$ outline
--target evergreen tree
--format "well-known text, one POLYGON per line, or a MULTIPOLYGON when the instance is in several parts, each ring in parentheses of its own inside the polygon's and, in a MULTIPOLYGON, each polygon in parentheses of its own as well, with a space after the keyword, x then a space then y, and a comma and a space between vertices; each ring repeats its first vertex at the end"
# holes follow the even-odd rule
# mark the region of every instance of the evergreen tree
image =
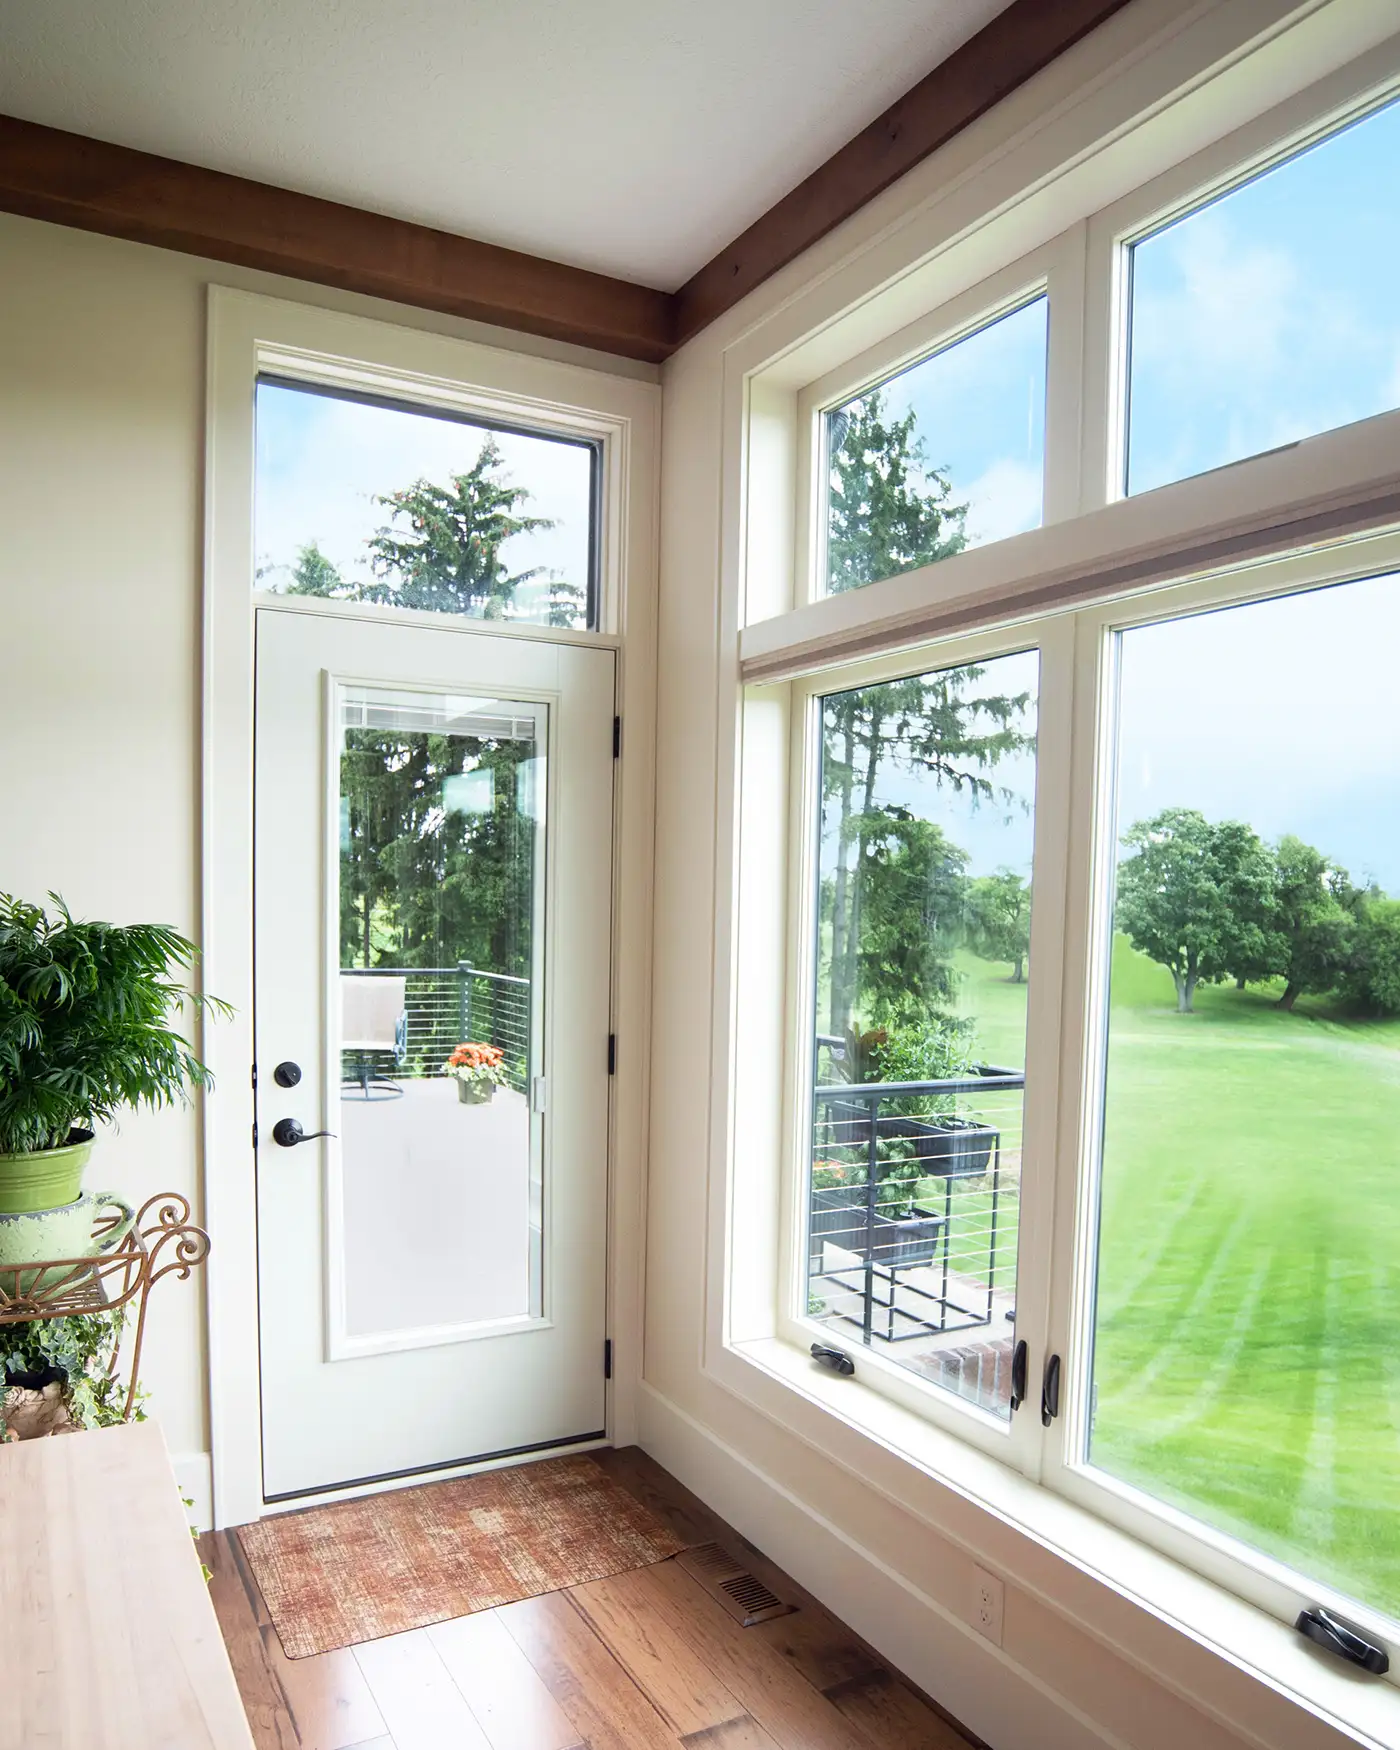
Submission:
POLYGON ((511 536, 554 527, 552 520, 520 514, 530 495, 526 488, 511 486, 501 477, 502 455, 494 440, 487 436, 475 462, 467 472, 450 476, 450 486, 438 486, 425 479, 375 500, 391 511, 391 521, 368 542, 376 583, 365 587, 365 598, 404 607, 496 619, 508 618, 519 587, 545 574, 538 567, 511 574, 500 553, 511 536))
MULTIPOLYGON (((996 793, 988 773, 1005 757, 1035 745, 1024 725, 1030 696, 975 695, 984 669, 971 665, 829 696, 823 703, 823 802, 834 809, 836 857, 827 904, 831 942, 828 1025, 831 1034, 846 1035, 858 995, 862 897, 857 884, 882 879, 883 863, 866 858, 870 832, 889 833, 889 816, 877 806, 879 780, 892 767, 931 774, 939 786, 989 799, 996 793)), ((888 418, 879 389, 829 416, 828 589, 837 594, 955 555, 966 546, 965 505, 953 503, 947 474, 928 466, 912 414, 888 418)))
POLYGON ((321 551, 317 542, 313 540, 299 548, 291 580, 284 593, 291 595, 310 596, 334 599, 359 599, 359 586, 344 579, 332 561, 321 551))

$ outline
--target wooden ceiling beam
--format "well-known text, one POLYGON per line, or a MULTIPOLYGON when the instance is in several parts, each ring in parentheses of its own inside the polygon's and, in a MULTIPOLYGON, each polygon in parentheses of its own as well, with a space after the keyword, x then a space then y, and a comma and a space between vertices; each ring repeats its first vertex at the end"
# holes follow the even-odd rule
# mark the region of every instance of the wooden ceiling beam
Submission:
POLYGON ((663 292, 439 230, 8 117, 0 117, 0 209, 387 299, 658 363, 672 350, 672 299, 663 292))
POLYGON ((0 115, 0 209, 446 313, 658 363, 1126 4, 1128 0, 1014 0, 1006 9, 745 230, 674 295, 421 225, 0 115))
POLYGON ((1129 0, 1015 0, 1003 11, 765 213, 699 271, 676 293, 676 345, 692 337, 1104 21, 1129 0))

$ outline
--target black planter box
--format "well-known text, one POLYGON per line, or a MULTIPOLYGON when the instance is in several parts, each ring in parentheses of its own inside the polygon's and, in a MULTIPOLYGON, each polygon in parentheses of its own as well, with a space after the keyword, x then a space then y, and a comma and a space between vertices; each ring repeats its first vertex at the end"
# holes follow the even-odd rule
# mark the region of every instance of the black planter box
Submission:
POLYGON ((868 1227, 864 1185, 842 1186, 812 1189, 809 1234, 809 1251, 814 1272, 819 1272, 823 1243, 829 1243, 885 1267, 932 1263, 938 1254, 946 1218, 916 1206, 910 1216, 895 1217, 876 1212, 872 1227, 868 1227))
POLYGON ((928 1119, 885 1116, 877 1120, 880 1140, 900 1140, 912 1144, 912 1158, 919 1163, 925 1175, 953 1178, 983 1177, 988 1171, 999 1135, 996 1128, 973 1121, 953 1117, 928 1119))

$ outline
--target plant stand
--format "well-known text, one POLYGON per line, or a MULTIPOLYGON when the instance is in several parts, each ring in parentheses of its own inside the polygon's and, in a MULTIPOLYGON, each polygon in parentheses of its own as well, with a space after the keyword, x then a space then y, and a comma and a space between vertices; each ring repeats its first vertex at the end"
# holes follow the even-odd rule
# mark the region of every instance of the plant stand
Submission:
MULTIPOLYGON (((135 1303, 138 1312, 132 1338, 123 1419, 130 1421, 135 1405, 149 1294, 155 1283, 170 1274, 186 1280, 209 1254, 209 1235, 191 1222, 189 1201, 177 1192, 152 1197, 141 1208, 131 1231, 117 1249, 99 1256, 0 1265, 0 1326, 97 1313, 110 1313, 135 1303)), ((127 1345, 125 1331, 112 1356, 111 1370, 114 1374, 127 1345)))

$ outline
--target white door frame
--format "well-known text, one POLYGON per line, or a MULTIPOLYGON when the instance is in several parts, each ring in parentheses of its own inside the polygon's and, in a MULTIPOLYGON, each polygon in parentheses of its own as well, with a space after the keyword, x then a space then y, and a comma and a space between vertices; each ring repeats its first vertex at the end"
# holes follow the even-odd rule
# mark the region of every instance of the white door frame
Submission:
MULTIPOLYGON (((214 1525, 242 1524, 263 1516, 258 1353, 257 1236, 252 1125, 252 824, 254 607, 277 608, 280 598, 253 590, 254 389, 259 372, 479 413, 489 419, 602 440, 603 488, 598 634, 480 624, 480 636, 540 638, 616 648, 625 752, 618 774, 614 853, 612 1026, 619 1043, 610 1114, 607 1300, 613 1359, 606 1430, 615 1445, 635 1440, 641 1356, 654 778, 659 387, 656 382, 211 285, 208 316, 203 646, 202 917, 204 987, 236 1005, 235 1018, 203 1030, 203 1054, 217 1081, 203 1105, 204 1217, 214 1242, 205 1275, 214 1525)), ((441 615, 298 599, 296 610, 443 627, 441 615)))

